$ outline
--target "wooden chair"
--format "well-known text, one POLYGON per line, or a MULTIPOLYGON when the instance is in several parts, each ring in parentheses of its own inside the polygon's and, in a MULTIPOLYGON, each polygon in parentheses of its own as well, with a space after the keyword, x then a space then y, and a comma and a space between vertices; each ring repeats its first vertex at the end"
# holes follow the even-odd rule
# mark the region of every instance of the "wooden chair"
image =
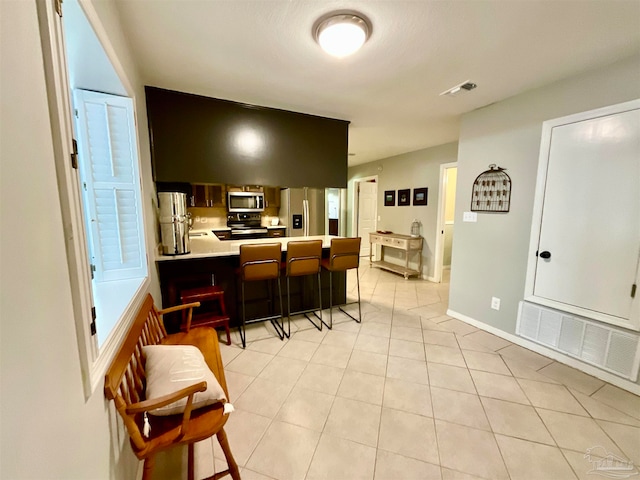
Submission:
POLYGON ((350 269, 356 269, 357 292, 358 296, 357 301, 338 305, 339 310, 360 324, 362 319, 361 310, 359 279, 359 272, 358 274, 361 237, 353 238, 333 238, 331 241, 329 258, 322 258, 322 267, 329 271, 329 276, 330 285, 329 294, 329 304, 330 302, 329 314, 330 320, 327 326, 330 330, 333 326, 332 315, 333 310, 332 291, 332 278, 333 272, 345 272, 350 269), (358 317, 357 319, 341 308, 354 303, 358 304, 358 317))
POLYGON ((206 390, 206 382, 200 382, 170 395, 150 400, 145 398, 146 377, 145 372, 145 360, 142 347, 146 345, 193 345, 200 349, 208 366, 216 377, 228 398, 228 391, 216 331, 209 327, 190 329, 192 308, 200 305, 193 303, 160 310, 155 309, 152 296, 148 295, 141 307, 120 348, 106 374, 104 390, 107 398, 114 401, 116 409, 123 419, 129 435, 132 448, 136 457, 144 461, 143 480, 150 480, 155 456, 158 452, 182 445, 188 445, 188 480, 194 479, 194 443, 216 435, 227 462, 228 469, 208 478, 217 479, 229 474, 235 480, 240 480, 238 467, 233 457, 223 428, 230 415, 223 413, 223 405, 219 403, 192 410, 193 394, 206 390), (151 431, 148 437, 144 435, 144 416, 147 412, 172 403, 183 397, 188 397, 187 405, 183 414, 166 416, 148 416, 151 426, 151 431), (188 309, 185 332, 168 335, 161 319, 162 314, 188 309))

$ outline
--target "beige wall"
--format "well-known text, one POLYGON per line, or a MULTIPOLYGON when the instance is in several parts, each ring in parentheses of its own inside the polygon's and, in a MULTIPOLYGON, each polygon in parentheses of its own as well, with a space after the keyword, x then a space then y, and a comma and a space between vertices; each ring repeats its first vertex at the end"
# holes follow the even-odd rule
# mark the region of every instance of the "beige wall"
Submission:
POLYGON ((454 238, 449 308, 454 311, 509 333, 515 333, 518 303, 523 299, 538 160, 543 121, 631 100, 640 97, 640 57, 636 56, 508 99, 464 115, 462 120, 459 140, 456 233, 454 238), (462 223, 462 216, 470 202, 471 188, 474 179, 492 163, 507 169, 512 181, 511 204, 510 212, 505 214, 478 214, 478 223, 462 223), (491 296, 501 297, 501 310, 497 311, 490 308, 491 296))
MULTIPOLYGON (((42 55, 35 0, 0 1, 1 63, 1 178, 0 199, 2 235, 0 239, 0 323, 1 408, 0 413, 0 478, 13 479, 134 479, 138 464, 112 408, 108 406, 100 386, 89 399, 85 399, 78 351, 55 168, 42 55)), ((110 2, 97 2, 96 7, 132 82, 137 82, 136 72, 127 58, 126 46, 119 38, 119 27, 110 2)), ((153 224, 152 197, 148 139, 143 128, 140 139, 143 168, 147 224, 153 224)), ((143 102, 137 104, 139 124, 146 125, 143 102)), ((159 290, 155 269, 152 264, 152 289, 157 296, 159 290)), ((142 92, 140 83, 134 83, 137 92, 142 92)))
MULTIPOLYGON (((457 143, 450 143, 443 145, 396 156, 352 167, 348 171, 348 188, 352 193, 355 180, 369 176, 378 175, 378 198, 377 209, 380 220, 376 228, 408 235, 414 218, 422 222, 421 233, 424 239, 423 248, 423 276, 430 277, 434 276, 434 261, 437 226, 440 164, 455 162, 457 157, 457 143), (412 189, 428 187, 428 204, 424 206, 398 206, 396 193, 396 207, 384 207, 384 190, 412 189)), ((348 202, 348 218, 352 217, 353 207, 351 193, 348 202)), ((385 256, 393 257, 395 252, 400 257, 403 253, 387 249, 385 256)), ((355 235, 349 223, 348 235, 355 235)))

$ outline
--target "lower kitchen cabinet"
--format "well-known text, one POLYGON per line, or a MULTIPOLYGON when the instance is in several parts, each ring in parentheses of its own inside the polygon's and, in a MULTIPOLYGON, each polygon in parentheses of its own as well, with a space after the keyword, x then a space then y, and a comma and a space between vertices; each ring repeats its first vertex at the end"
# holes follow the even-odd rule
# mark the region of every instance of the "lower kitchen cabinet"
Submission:
POLYGON ((286 227, 281 227, 283 228, 269 228, 268 231, 268 237, 284 237, 286 233, 286 227))

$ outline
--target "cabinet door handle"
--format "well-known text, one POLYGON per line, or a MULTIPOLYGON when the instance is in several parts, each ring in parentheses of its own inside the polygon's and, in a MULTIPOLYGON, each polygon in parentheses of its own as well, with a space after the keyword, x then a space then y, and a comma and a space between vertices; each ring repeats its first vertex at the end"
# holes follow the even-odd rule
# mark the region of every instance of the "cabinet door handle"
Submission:
POLYGON ((551 253, 548 251, 542 251, 544 252, 540 252, 539 256, 544 259, 548 259, 551 258, 551 253))

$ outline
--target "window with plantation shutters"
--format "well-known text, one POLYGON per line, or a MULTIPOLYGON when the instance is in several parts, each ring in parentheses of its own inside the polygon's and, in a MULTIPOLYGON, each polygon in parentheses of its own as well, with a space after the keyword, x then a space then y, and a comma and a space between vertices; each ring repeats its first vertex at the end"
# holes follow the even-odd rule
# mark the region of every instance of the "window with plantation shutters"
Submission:
POLYGON ((80 172, 85 200, 85 214, 90 242, 89 248, 95 270, 95 281, 110 281, 141 277, 146 275, 146 259, 143 242, 142 211, 140 199, 139 178, 135 138, 135 129, 132 99, 83 90, 75 90, 74 95, 77 119, 80 172))

